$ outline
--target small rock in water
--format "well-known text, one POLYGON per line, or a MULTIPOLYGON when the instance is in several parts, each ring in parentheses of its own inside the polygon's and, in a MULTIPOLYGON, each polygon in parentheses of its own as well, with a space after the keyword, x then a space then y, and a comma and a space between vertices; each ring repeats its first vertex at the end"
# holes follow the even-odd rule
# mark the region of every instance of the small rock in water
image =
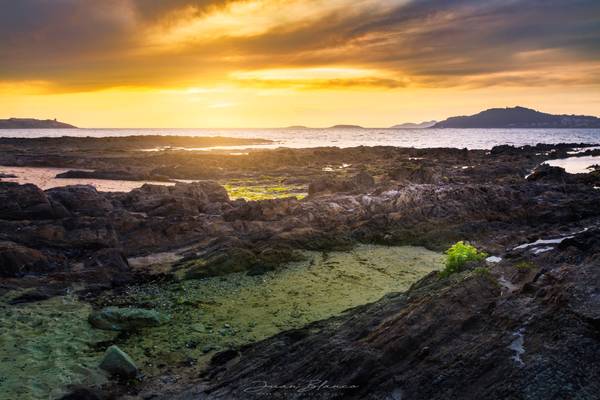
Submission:
POLYGON ((101 310, 93 312, 88 319, 91 325, 98 329, 118 331, 125 331, 134 330, 142 328, 158 326, 168 320, 168 317, 163 315, 157 311, 151 310, 132 308, 107 307, 101 310))
POLYGON ((106 351, 99 367, 112 375, 124 378, 133 378, 138 374, 139 370, 134 361, 116 345, 111 345, 106 351))

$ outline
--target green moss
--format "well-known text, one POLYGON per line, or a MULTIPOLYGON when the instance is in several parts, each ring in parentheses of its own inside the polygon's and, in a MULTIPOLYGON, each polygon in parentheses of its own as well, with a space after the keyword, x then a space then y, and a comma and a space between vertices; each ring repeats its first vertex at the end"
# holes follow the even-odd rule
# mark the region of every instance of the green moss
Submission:
POLYGON ((91 384, 105 381, 97 368, 104 350, 111 344, 116 344, 132 358, 146 376, 155 376, 170 367, 183 363, 196 365, 188 368, 202 368, 215 352, 261 340, 285 330, 302 327, 311 322, 337 315, 352 307, 377 300, 387 293, 405 290, 419 278, 443 266, 443 255, 418 247, 392 247, 364 245, 346 252, 302 252, 303 260, 290 263, 279 269, 257 276, 238 273, 217 277, 176 282, 158 282, 135 285, 117 293, 106 292, 97 299, 99 306, 132 306, 155 310, 172 316, 168 322, 157 327, 143 328, 133 334, 117 336, 116 332, 93 329, 87 322, 91 307, 70 297, 60 297, 45 301, 15 306, 7 305, 11 297, 0 298, 0 379, 1 399, 46 399, 59 397, 70 384, 91 384))
POLYGON ((66 386, 72 384, 97 384, 105 382, 106 378, 97 368, 103 349, 94 349, 94 343, 112 339, 116 336, 115 332, 93 329, 86 320, 92 309, 89 305, 69 296, 56 297, 45 301, 9 306, 7 302, 19 293, 12 292, 0 300, 0 399, 52 399, 60 397, 66 392, 66 386))
POLYGON ((517 270, 525 272, 533 269, 537 267, 536 266, 533 262, 524 260, 514 264, 514 266, 517 270))
POLYGON ((473 246, 462 241, 456 243, 446 251, 446 259, 445 268, 440 273, 441 277, 446 277, 450 275, 461 271, 464 266, 469 262, 475 262, 484 260, 488 255, 484 252, 480 252, 473 246))
POLYGON ((489 282, 494 286, 496 287, 500 287, 500 283, 499 283, 497 278, 492 274, 489 268, 485 267, 478 267, 472 270, 472 272, 473 276, 485 279, 489 282))
POLYGON ((486 267, 478 267, 473 270, 473 274, 477 276, 482 276, 489 277, 491 274, 490 270, 486 267))

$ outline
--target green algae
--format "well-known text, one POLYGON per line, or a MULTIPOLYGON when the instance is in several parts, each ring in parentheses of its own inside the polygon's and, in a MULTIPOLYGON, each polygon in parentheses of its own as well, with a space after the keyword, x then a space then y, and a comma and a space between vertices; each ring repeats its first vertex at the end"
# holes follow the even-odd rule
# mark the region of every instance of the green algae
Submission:
POLYGON ((305 252, 306 261, 292 262, 284 269, 257 276, 250 276, 240 273, 199 280, 191 280, 163 285, 144 285, 131 288, 126 295, 112 300, 120 305, 144 305, 173 315, 169 324, 150 329, 146 329, 119 342, 119 346, 133 358, 147 375, 158 374, 162 367, 170 364, 187 363, 202 365, 216 351, 233 348, 266 338, 285 330, 301 327, 309 323, 339 314, 349 308, 378 300, 386 293, 405 290, 413 283, 426 274, 443 266, 443 256, 419 247, 393 247, 362 245, 349 252, 305 252))
POLYGON ((297 184, 285 184, 282 180, 267 176, 264 176, 257 180, 249 180, 233 179, 225 182, 221 182, 228 193, 231 199, 244 199, 252 201, 290 197, 295 197, 299 199, 306 197, 306 186, 297 184))
POLYGON ((70 296, 56 297, 48 300, 32 303, 8 306, 7 302, 18 293, 12 292, 0 298, 0 399, 12 400, 17 399, 54 399, 65 393, 66 386, 76 383, 94 384, 103 382, 106 378, 96 367, 101 353, 94 349, 94 343, 114 338, 115 334, 94 329, 86 322, 91 309, 90 305, 78 301, 70 296))
POLYGON ((97 301, 103 305, 144 307, 171 315, 170 321, 163 325, 117 336, 116 332, 93 329, 88 322, 91 306, 68 296, 27 304, 8 306, 7 302, 16 295, 0 297, 0 305, 3 311, 0 321, 0 399, 42 399, 55 398, 65 392, 67 385, 103 383, 106 378, 98 368, 104 349, 115 343, 134 360, 145 376, 155 376, 173 367, 201 368, 215 352, 251 343, 289 329, 302 327, 311 322, 338 315, 348 308, 375 301, 390 292, 403 291, 425 274, 443 267, 444 255, 417 247, 393 247, 362 245, 349 252, 302 252, 306 260, 289 263, 284 268, 258 276, 237 273, 219 277, 178 282, 141 284, 129 287, 124 293, 105 292, 97 301))

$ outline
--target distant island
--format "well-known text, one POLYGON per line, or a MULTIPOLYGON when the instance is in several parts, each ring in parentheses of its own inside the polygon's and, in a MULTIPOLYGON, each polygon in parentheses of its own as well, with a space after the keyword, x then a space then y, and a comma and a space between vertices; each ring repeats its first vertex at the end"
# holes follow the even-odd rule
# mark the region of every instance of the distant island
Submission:
POLYGON ((420 129, 429 128, 433 126, 438 122, 434 120, 430 121, 426 121, 419 123, 405 123, 392 126, 390 129, 420 129))
POLYGON ((0 119, 0 129, 72 129, 77 127, 69 124, 58 121, 56 119, 52 120, 48 119, 46 120, 42 120, 30 118, 10 118, 8 119, 0 119))
POLYGON ((335 125, 327 128, 325 129, 365 129, 364 127, 357 125, 348 125, 343 124, 339 125, 335 125))
POLYGON ((592 116, 576 115, 555 115, 541 112, 534 110, 518 106, 510 108, 492 108, 470 116, 458 116, 449 118, 432 126, 434 128, 600 128, 600 118, 592 116))
POLYGON ((293 126, 288 126, 282 129, 291 129, 289 130, 298 129, 311 129, 306 126, 300 125, 291 125, 293 126))

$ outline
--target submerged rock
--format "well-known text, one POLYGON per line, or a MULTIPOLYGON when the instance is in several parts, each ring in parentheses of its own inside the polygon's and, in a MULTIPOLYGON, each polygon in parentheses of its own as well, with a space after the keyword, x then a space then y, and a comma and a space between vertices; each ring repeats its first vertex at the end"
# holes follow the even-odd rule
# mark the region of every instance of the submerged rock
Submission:
POLYGON ((156 311, 143 309, 133 308, 107 307, 101 310, 93 312, 88 319, 91 325, 98 329, 118 331, 129 331, 142 328, 158 326, 167 321, 168 317, 156 311))
POLYGON ((114 376, 117 376, 123 378, 132 378, 138 375, 139 369, 132 359, 116 345, 112 345, 107 349, 99 366, 102 369, 114 376))

